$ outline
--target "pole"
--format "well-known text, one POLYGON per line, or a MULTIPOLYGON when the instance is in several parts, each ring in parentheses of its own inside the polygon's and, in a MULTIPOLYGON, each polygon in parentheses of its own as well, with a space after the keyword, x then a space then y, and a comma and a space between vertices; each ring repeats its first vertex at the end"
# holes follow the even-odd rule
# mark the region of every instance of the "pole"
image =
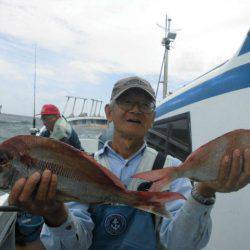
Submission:
POLYGON ((77 98, 75 96, 74 101, 74 102, 72 110, 72 114, 69 116, 74 117, 74 112, 76 101, 77 98))
POLYGON ((83 98, 83 103, 81 111, 80 116, 84 116, 84 111, 85 103, 87 99, 85 98, 83 98))
POLYGON ((166 47, 165 52, 164 68, 164 75, 163 90, 163 99, 167 96, 168 80, 168 50, 166 47))
POLYGON ((92 116, 93 105, 95 100, 93 99, 91 99, 92 103, 91 106, 90 115, 88 116, 92 116))
POLYGON ((103 101, 100 101, 100 106, 98 116, 102 116, 100 114, 103 101))
POLYGON ((164 44, 165 48, 164 59, 164 67, 163 84, 163 99, 167 96, 168 80, 168 46, 170 45, 166 43, 168 42, 167 35, 169 31, 168 20, 167 15, 166 13, 165 26, 165 42, 164 44))
POLYGON ((71 97, 70 96, 66 96, 67 98, 67 100, 62 113, 64 116, 65 114, 69 100, 71 97))
POLYGON ((34 73, 34 77, 33 92, 33 99, 34 97, 33 104, 33 127, 35 130, 36 126, 36 116, 35 118, 36 110, 36 55, 37 45, 35 45, 35 55, 34 68, 35 66, 34 73))

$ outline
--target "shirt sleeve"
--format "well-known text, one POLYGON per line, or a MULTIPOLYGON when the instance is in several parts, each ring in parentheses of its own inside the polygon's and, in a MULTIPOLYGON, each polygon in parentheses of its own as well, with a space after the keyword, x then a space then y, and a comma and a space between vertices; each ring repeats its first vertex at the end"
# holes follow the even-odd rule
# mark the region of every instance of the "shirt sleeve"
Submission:
POLYGON ((88 249, 92 243, 92 231, 94 227, 94 224, 88 211, 88 205, 86 205, 74 202, 70 202, 66 204, 69 210, 69 214, 66 222, 61 225, 62 226, 56 227, 50 227, 45 224, 44 225, 40 236, 41 240, 46 248, 50 250, 61 250, 72 249, 76 250, 81 249, 88 249))
MULTIPOLYGON (((162 223, 160 227, 159 234, 161 243, 168 249, 175 250, 196 250, 203 248, 208 242, 210 238, 212 227, 212 223, 210 215, 211 210, 213 206, 209 206, 201 204, 192 198, 191 193, 192 186, 188 178, 179 178, 172 182, 169 188, 169 191, 178 192, 185 196, 188 200, 178 200, 171 202, 166 203, 166 209, 171 212, 172 218, 163 218, 162 223)), ((178 162, 174 159, 175 163, 178 162)))

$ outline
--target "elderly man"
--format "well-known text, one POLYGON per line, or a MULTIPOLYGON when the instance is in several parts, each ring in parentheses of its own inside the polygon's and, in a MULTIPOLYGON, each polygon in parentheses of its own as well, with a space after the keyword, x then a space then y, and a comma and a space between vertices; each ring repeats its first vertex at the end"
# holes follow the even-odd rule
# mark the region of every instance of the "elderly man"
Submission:
POLYGON ((78 149, 82 150, 80 141, 79 140, 77 133, 75 131, 67 121, 61 115, 59 110, 55 105, 51 104, 46 104, 42 106, 41 113, 40 112, 42 123, 43 121, 44 126, 41 130, 39 134, 39 136, 48 137, 56 139, 64 142, 78 149))
MULTIPOLYGON (((249 177, 238 173, 239 165, 243 162, 245 169, 250 170, 250 155, 246 152, 242 156, 237 149, 233 154, 225 157, 221 163, 219 179, 215 182, 198 183, 192 188, 188 179, 178 179, 171 183, 169 190, 182 193, 188 199, 168 202, 167 206, 172 215, 171 219, 163 218, 160 224, 157 224, 157 229, 152 215, 121 204, 110 204, 90 206, 73 202, 63 204, 54 201, 57 177, 46 169, 43 174, 35 173, 27 180, 21 179, 17 181, 11 192, 9 200, 10 204, 20 203, 30 212, 44 216, 45 222, 41 235, 41 239, 47 249, 136 249, 157 249, 158 242, 169 249, 200 249, 206 245, 209 239, 211 231, 211 223, 210 212, 213 207, 216 192, 230 192, 249 183, 249 177), (35 199, 31 197, 32 192, 36 187, 38 182, 40 182, 35 199), (240 157, 244 157, 244 161, 240 162, 240 157), (229 161, 229 157, 233 158, 229 161)), ((110 104, 106 105, 105 110, 107 119, 114 124, 114 132, 112 140, 105 143, 104 147, 95 154, 95 159, 119 177, 128 189, 137 190, 140 184, 137 180, 130 178, 138 171, 148 170, 152 167, 157 156, 157 152, 146 145, 144 137, 154 120, 155 114, 155 93, 147 81, 138 77, 130 77, 118 81, 113 88, 110 104)), ((173 163, 175 159, 167 157, 165 166, 173 163)))

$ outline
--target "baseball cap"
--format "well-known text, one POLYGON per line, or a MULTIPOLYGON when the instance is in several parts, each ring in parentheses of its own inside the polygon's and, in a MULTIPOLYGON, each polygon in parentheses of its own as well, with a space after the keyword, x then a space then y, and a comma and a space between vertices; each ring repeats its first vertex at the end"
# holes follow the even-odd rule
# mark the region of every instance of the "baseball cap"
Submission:
POLYGON ((41 113, 37 115, 52 115, 50 114, 60 115, 60 111, 59 110, 55 105, 51 104, 47 104, 43 105, 43 106, 41 110, 41 113))
POLYGON ((122 79, 117 82, 116 83, 113 88, 111 96, 111 101, 115 100, 124 93, 128 90, 132 88, 137 88, 142 90, 145 92, 155 101, 156 99, 155 91, 154 91, 149 82, 142 78, 135 76, 134 77, 130 77, 122 79))

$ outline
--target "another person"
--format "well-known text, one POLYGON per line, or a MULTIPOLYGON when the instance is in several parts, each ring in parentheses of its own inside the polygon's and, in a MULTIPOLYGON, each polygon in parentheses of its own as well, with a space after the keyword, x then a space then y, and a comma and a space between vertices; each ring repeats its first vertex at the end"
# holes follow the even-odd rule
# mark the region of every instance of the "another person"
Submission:
POLYGON ((45 127, 40 131, 39 136, 48 137, 56 139, 64 142, 78 149, 82 150, 81 144, 79 138, 77 134, 70 124, 68 123, 64 117, 62 117, 59 110, 55 105, 51 104, 44 104, 42 108, 40 115, 41 115, 41 119, 45 127))
MULTIPOLYGON (((221 163, 218 180, 209 182, 196 183, 192 189, 189 179, 181 178, 173 181, 169 187, 169 191, 179 192, 185 196, 187 200, 176 200, 165 205, 172 214, 172 218, 163 218, 159 224, 155 224, 153 217, 150 213, 144 212, 128 206, 116 204, 92 205, 70 202, 66 204, 55 201, 55 193, 57 182, 57 176, 48 170, 44 171, 42 175, 35 173, 26 180, 22 178, 16 182, 9 196, 9 203, 21 205, 31 213, 43 215, 45 222, 41 235, 41 240, 47 249, 96 249, 100 250, 123 249, 139 250, 144 249, 157 249, 158 242, 168 249, 185 250, 201 249, 209 242, 212 226, 210 213, 213 208, 216 192, 223 192, 227 193, 238 190, 248 184, 250 179, 250 149, 242 153, 237 148, 232 154, 224 157, 221 163), (35 198, 32 197, 32 193, 38 186, 38 190, 35 198)), ((118 176, 128 189, 136 190, 140 185, 139 181, 130 177, 136 173, 148 170, 152 167, 157 156, 157 152, 146 145, 144 137, 154 120, 155 114, 155 93, 147 81, 138 77, 131 77, 120 80, 116 83, 113 89, 110 102, 105 108, 107 119, 114 124, 114 132, 112 140, 105 143, 104 147, 95 154, 95 159, 118 176)), ((173 158, 167 157, 165 166, 172 165, 173 158)))

